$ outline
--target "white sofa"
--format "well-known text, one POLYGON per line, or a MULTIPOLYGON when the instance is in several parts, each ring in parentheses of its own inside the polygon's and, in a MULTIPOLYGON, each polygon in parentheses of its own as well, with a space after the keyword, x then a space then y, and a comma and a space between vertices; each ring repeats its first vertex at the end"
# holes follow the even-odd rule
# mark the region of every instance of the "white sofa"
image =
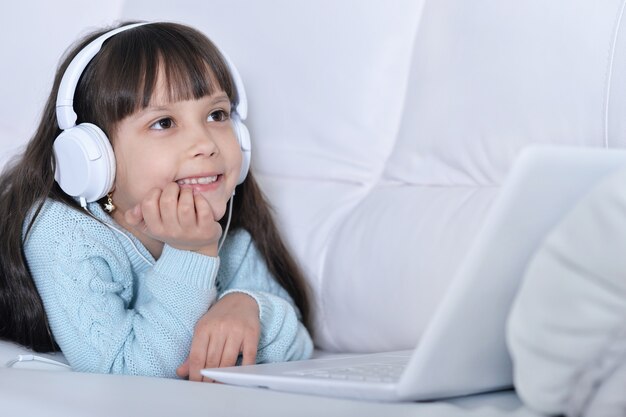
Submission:
MULTIPOLYGON (((33 133, 57 63, 66 46, 86 31, 122 19, 183 21, 202 30, 229 54, 242 74, 251 104, 247 124, 253 135, 253 169, 276 210, 281 230, 306 272, 314 294, 316 347, 323 352, 368 352, 413 348, 468 248, 519 150, 531 143, 623 147, 626 140, 626 37, 620 30, 624 0, 489 1, 433 0, 321 0, 306 2, 283 0, 243 0, 226 2, 181 0, 174 2, 141 0, 89 2, 65 0, 34 5, 15 1, 5 7, 0 39, 4 65, 0 66, 0 164, 13 154, 33 133)), ((530 415, 512 391, 447 402, 391 405, 354 402, 159 379, 0 368, 0 407, 32 414, 63 415, 160 414, 209 415, 213 409, 225 415, 269 414, 274 415, 373 415, 476 416, 530 415)), ((0 347, 0 365, 19 349, 4 342, 0 347)))

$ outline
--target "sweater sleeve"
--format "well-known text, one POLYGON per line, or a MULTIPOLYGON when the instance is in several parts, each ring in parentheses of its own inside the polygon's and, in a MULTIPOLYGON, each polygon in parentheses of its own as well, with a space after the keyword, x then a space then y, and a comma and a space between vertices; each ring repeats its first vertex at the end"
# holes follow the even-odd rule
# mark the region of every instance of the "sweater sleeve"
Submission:
POLYGON ((245 293, 255 299, 259 307, 261 330, 256 362, 261 363, 308 359, 311 355, 313 350, 313 343, 308 332, 300 320, 299 312, 288 293, 277 283, 248 233, 244 231, 236 231, 228 247, 228 257, 218 277, 218 297, 221 298, 228 294, 235 292, 245 293))
POLYGON ((73 369, 88 372, 174 377, 176 368, 184 361, 189 350, 196 321, 205 313, 215 296, 214 284, 220 260, 186 251, 182 251, 166 246, 159 261, 135 274, 128 255, 114 234, 98 221, 58 203, 52 203, 45 206, 25 241, 24 250, 29 268, 42 299, 54 337, 73 369))

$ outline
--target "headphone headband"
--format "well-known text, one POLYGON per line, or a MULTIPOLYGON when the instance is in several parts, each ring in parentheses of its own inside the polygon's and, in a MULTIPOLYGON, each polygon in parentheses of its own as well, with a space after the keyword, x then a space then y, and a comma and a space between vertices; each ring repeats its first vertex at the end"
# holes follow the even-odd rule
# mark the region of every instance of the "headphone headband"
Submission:
MULTIPOLYGON (((74 96, 80 77, 89 63, 101 49, 104 42, 119 33, 130 29, 152 23, 153 22, 141 22, 120 27, 105 33, 97 38, 81 50, 73 59, 66 70, 62 78, 57 95, 56 106, 56 113, 57 119, 60 129, 65 130, 75 126, 77 117, 73 107, 74 96)), ((239 99, 239 101, 236 106, 236 111, 242 121, 246 119, 247 115, 247 98, 241 77, 229 57, 214 44, 223 57, 231 73, 239 99)))
POLYGON ((76 88, 81 75, 89 63, 100 50, 104 42, 113 36, 119 33, 132 28, 148 24, 150 22, 142 22, 117 28, 102 35, 93 41, 80 51, 74 58, 66 70, 60 84, 56 102, 56 113, 59 126, 63 131, 76 125, 77 116, 73 108, 74 97, 76 88))

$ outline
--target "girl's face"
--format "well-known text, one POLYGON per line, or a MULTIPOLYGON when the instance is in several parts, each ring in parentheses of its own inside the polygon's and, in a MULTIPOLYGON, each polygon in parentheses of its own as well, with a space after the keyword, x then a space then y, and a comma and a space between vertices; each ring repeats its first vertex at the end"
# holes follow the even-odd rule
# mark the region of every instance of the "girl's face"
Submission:
POLYGON ((161 76, 149 106, 125 118, 117 124, 112 140, 117 165, 113 199, 117 209, 113 214, 115 219, 122 224, 124 212, 132 208, 142 201, 150 190, 156 188, 162 189, 175 181, 181 188, 190 188, 204 197, 212 207, 216 220, 223 218, 227 203, 237 184, 242 162, 241 151, 233 130, 230 118, 231 107, 229 97, 221 90, 212 95, 195 100, 168 102, 161 76))

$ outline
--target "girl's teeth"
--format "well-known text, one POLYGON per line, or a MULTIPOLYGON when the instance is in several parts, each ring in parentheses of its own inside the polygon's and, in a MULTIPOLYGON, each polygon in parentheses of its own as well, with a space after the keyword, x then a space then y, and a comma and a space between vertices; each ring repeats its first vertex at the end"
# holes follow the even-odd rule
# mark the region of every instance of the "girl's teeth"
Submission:
POLYGON ((179 185, 188 185, 205 184, 209 184, 216 181, 217 180, 217 176, 213 176, 209 177, 202 177, 189 179, 185 179, 177 181, 179 185))

